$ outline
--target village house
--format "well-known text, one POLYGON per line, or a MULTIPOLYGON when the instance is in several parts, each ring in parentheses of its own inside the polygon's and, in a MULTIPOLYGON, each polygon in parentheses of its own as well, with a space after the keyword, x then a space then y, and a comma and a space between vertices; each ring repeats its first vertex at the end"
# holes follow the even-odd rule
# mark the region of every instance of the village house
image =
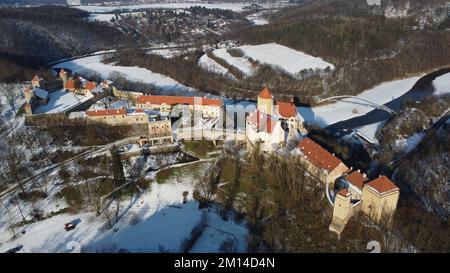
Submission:
POLYGON ((249 142, 255 145, 259 144, 262 151, 271 152, 278 148, 284 147, 289 139, 296 139, 302 134, 306 134, 307 133, 303 125, 303 120, 299 114, 292 99, 290 102, 274 101, 273 96, 268 88, 264 88, 257 96, 257 109, 253 112, 249 114, 246 120, 246 132, 249 142))
MULTIPOLYGON (((85 94, 90 94, 97 88, 97 84, 95 82, 86 80, 77 75, 73 77, 69 77, 67 71, 63 70, 62 68, 58 74, 63 84, 63 88, 68 91, 74 92, 78 94, 87 95, 85 94)), ((99 88, 109 88, 109 84, 106 82, 102 82, 99 86, 101 87, 99 88)))
MULTIPOLYGON (((80 111, 80 109, 85 109, 89 107, 93 100, 93 96, 90 92, 80 93, 69 93, 64 90, 64 86, 68 83, 68 79, 66 78, 67 72, 63 70, 59 71, 60 77, 53 80, 48 80, 43 78, 38 75, 35 75, 30 82, 30 85, 24 88, 23 92, 25 99, 24 110, 26 115, 30 120, 32 115, 53 114, 64 114, 66 115, 73 111, 80 111)), ((96 86, 95 82, 86 85, 91 88, 96 86)))
POLYGON ((223 103, 221 99, 216 99, 197 97, 169 96, 140 95, 136 102, 136 107, 144 109, 148 109, 157 110, 164 113, 170 113, 176 106, 180 106, 184 105, 188 106, 191 111, 201 111, 203 117, 208 118, 215 118, 220 117, 223 103))

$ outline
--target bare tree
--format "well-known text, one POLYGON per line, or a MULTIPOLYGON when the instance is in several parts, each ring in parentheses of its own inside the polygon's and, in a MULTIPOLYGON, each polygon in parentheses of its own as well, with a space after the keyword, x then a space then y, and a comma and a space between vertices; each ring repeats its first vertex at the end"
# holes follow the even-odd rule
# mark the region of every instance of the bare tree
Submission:
POLYGON ((15 104, 16 102, 17 92, 18 94, 17 90, 14 85, 8 84, 3 84, 0 89, 3 96, 5 96, 6 99, 8 104, 14 112, 15 115, 17 113, 15 104))
POLYGON ((26 218, 20 205, 20 202, 18 198, 17 197, 13 197, 10 202, 13 204, 17 205, 18 208, 23 221, 26 221, 26 218))

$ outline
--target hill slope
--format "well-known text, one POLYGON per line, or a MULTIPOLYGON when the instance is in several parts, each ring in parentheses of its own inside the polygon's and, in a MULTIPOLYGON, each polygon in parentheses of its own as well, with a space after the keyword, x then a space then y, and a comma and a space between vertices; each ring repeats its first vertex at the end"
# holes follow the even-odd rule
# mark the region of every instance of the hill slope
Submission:
POLYGON ((11 74, 12 71, 8 72, 6 68, 6 64, 11 64, 25 69, 30 68, 35 69, 50 61, 62 58, 117 46, 121 40, 126 40, 120 32, 108 26, 97 22, 89 22, 86 18, 89 14, 79 10, 61 6, 43 6, 39 7, 19 8, 0 8, 0 49, 0 62, 4 64, 0 68, 10 75, 1 75, 0 80, 23 80, 19 74, 11 74))
POLYGON ((311 3, 281 11, 273 15, 270 24, 258 27, 247 28, 231 37, 245 43, 256 44, 276 42, 321 58, 336 65, 336 73, 324 78, 316 77, 288 86, 274 85, 274 89, 291 89, 296 94, 306 94, 310 95, 355 94, 382 82, 392 80, 450 64, 450 33, 443 28, 447 14, 447 6, 445 0, 419 1, 408 0, 402 1, 382 1, 383 6, 369 6, 365 1, 353 0, 318 0, 311 3))

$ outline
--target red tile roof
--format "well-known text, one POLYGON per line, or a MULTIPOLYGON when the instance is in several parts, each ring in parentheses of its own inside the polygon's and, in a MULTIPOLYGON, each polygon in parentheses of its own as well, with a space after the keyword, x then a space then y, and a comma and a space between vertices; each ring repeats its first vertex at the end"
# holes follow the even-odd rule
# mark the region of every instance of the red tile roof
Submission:
POLYGON ((256 126, 256 128, 260 131, 266 132, 270 134, 272 133, 275 127, 277 120, 272 117, 272 116, 265 113, 257 110, 249 115, 249 120, 250 124, 256 126))
POLYGON ((348 188, 343 188, 345 189, 341 189, 337 194, 342 195, 340 196, 348 197, 350 195, 350 191, 349 193, 348 188))
POLYGON ((270 91, 266 86, 258 95, 258 97, 266 99, 272 99, 273 97, 272 93, 270 91))
POLYGON ((125 115, 126 113, 126 111, 123 107, 122 109, 104 110, 98 110, 90 111, 86 111, 86 114, 89 116, 102 116, 119 115, 125 115))
POLYGON ((399 189, 390 179, 385 176, 382 176, 378 178, 369 182, 370 183, 365 184, 365 186, 369 186, 370 188, 375 189, 378 193, 382 194, 394 191, 399 190, 399 189))
POLYGON ((43 79, 37 75, 35 75, 32 79, 32 81, 39 81, 43 79))
POLYGON ((73 80, 69 80, 65 83, 64 88, 69 89, 74 89, 75 87, 75 81, 73 80))
POLYGON ((89 90, 93 90, 96 86, 95 82, 88 81, 85 85, 85 88, 89 90))
POLYGON ((164 104, 170 105, 183 104, 194 105, 194 103, 201 105, 211 105, 218 106, 222 105, 222 101, 220 99, 216 99, 196 97, 169 96, 161 96, 145 95, 141 95, 137 100, 137 104, 159 104, 157 105, 164 104))
POLYGON ((361 190, 362 190, 364 183, 368 181, 369 179, 359 172, 357 171, 355 171, 353 172, 345 177, 345 178, 347 181, 361 190))
POLYGON ((313 165, 319 168, 326 169, 324 170, 330 171, 334 170, 342 161, 330 153, 312 140, 308 138, 304 138, 298 145, 298 146, 302 152, 313 165))
POLYGON ((278 111, 278 112, 282 117, 287 118, 293 117, 297 116, 297 110, 294 104, 290 102, 285 102, 277 101, 276 103, 278 111))

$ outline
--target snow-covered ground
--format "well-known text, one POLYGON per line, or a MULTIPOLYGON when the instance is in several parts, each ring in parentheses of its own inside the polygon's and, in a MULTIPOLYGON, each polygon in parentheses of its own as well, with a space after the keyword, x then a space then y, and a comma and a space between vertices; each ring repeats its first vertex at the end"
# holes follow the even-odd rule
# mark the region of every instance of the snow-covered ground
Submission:
MULTIPOLYGON (((196 48, 179 49, 175 49, 171 48, 173 49, 152 49, 148 51, 148 54, 154 55, 158 55, 164 58, 168 59, 181 55, 185 53, 191 52, 196 50, 196 48)), ((162 45, 165 46, 172 46, 170 45, 162 45)))
POLYGON ((448 73, 436 78, 433 82, 433 84, 435 88, 434 94, 437 95, 439 95, 450 94, 450 73, 448 73))
POLYGON ((255 69, 246 57, 236 57, 232 56, 228 53, 226 48, 221 48, 213 51, 213 54, 219 58, 220 58, 226 61, 229 65, 233 66, 238 69, 243 73, 248 76, 252 75, 255 69))
POLYGON ((323 70, 327 68, 334 69, 334 65, 327 62, 320 58, 312 56, 285 46, 274 43, 268 43, 270 44, 248 45, 238 47, 245 53, 246 57, 249 57, 261 63, 280 68, 293 75, 295 75, 304 69, 323 70))
POLYGON ((227 48, 221 48, 213 51, 214 55, 226 61, 227 63, 243 72, 247 76, 251 76, 256 71, 257 67, 250 62, 250 58, 261 64, 265 64, 280 69, 296 77, 302 71, 322 71, 326 69, 334 70, 334 65, 327 62, 320 58, 312 56, 285 46, 274 43, 268 43, 270 44, 248 45, 233 47, 242 51, 244 55, 243 57, 234 57, 227 52, 227 48))
MULTIPOLYGON (((306 121, 324 127, 337 122, 363 115, 373 110, 374 107, 355 99, 349 98, 338 102, 316 107, 298 107, 299 112, 306 121)), ((373 88, 360 93, 357 97, 364 98, 381 105, 393 100, 401 96, 410 90, 421 76, 414 77, 383 83, 373 88)), ((370 128, 376 128, 375 125, 370 128)))
MULTIPOLYGON (((77 8, 93 13, 101 13, 108 12, 119 9, 125 9, 130 11, 142 9, 154 9, 158 8, 171 9, 184 9, 189 8, 195 6, 199 6, 211 9, 222 9, 231 10, 237 12, 243 11, 243 7, 250 4, 245 2, 237 3, 209 3, 197 1, 187 1, 180 3, 160 3, 148 4, 132 5, 110 6, 101 6, 95 5, 81 6, 77 6, 77 8)), ((261 4, 264 7, 270 5, 261 4)))
MULTIPOLYGON (((89 20, 93 21, 97 21, 110 22, 112 18, 115 18, 115 14, 113 13, 91 13, 89 17, 89 20)), ((125 13, 121 13, 121 15, 138 15, 142 13, 143 12, 129 12, 125 13)))
POLYGON ((269 24, 269 21, 263 17, 261 13, 259 12, 247 16, 246 19, 250 21, 252 24, 256 26, 269 24))
POLYGON ((356 129, 364 138, 366 138, 374 143, 378 143, 378 139, 376 138, 376 134, 378 131, 378 130, 382 128, 386 122, 387 121, 382 121, 378 122, 363 126, 356 129))
MULTIPOLYGON (((0 252, 3 252, 19 244, 23 245, 21 252, 116 252, 121 249, 133 252, 158 252, 163 251, 178 252, 184 239, 188 238, 192 230, 201 220, 202 214, 206 213, 207 226, 191 251, 196 252, 217 252, 221 243, 225 240, 233 240, 237 245, 237 251, 243 252, 247 249, 246 239, 248 231, 244 224, 239 224, 231 220, 224 222, 214 209, 206 210, 198 209, 198 202, 194 200, 192 196, 196 179, 201 174, 194 172, 184 172, 179 175, 171 177, 164 184, 152 183, 150 188, 138 197, 121 202, 121 219, 112 229, 105 228, 106 220, 102 217, 95 217, 94 213, 86 211, 74 214, 64 213, 29 225, 24 228, 27 232, 10 241, 11 235, 4 222, 0 227, 0 252), (73 231, 64 231, 64 223, 73 222, 79 223, 73 231), (183 191, 188 191, 187 202, 183 203, 183 191)), ((50 202, 55 210, 55 202, 50 202)), ((65 204, 59 204, 59 208, 63 208, 65 204)))
POLYGON ((399 147, 405 152, 403 153, 408 153, 416 147, 422 140, 425 136, 425 132, 419 132, 421 133, 417 133, 405 139, 396 140, 395 142, 397 147, 399 147))
POLYGON ((85 102, 93 97, 93 95, 89 93, 85 95, 78 95, 72 92, 66 91, 62 89, 56 91, 49 94, 49 100, 47 104, 39 106, 35 109, 34 114, 43 114, 60 113, 71 109, 80 104, 85 102))
POLYGON ((166 95, 184 95, 191 96, 196 94, 203 95, 195 89, 186 86, 176 81, 171 78, 161 74, 153 72, 147 69, 138 67, 118 66, 103 63, 101 60, 102 56, 92 56, 84 58, 78 59, 58 64, 52 68, 66 68, 72 71, 80 74, 87 73, 90 71, 95 71, 101 74, 103 78, 108 78, 112 72, 120 72, 130 80, 152 84, 160 88, 166 95))
POLYGON ((202 68, 208 71, 214 72, 215 73, 224 75, 228 75, 232 78, 234 78, 232 75, 228 74, 228 69, 224 67, 218 63, 214 60, 210 58, 207 54, 205 54, 199 59, 198 63, 202 68))
POLYGON ((10 85, 14 86, 16 94, 15 99, 14 108, 8 103, 8 98, 3 95, 3 89, 7 89, 6 84, 0 84, 0 103, 1 107, 0 109, 1 113, 1 117, 9 130, 5 130, 10 134, 24 125, 24 116, 17 116, 14 110, 15 108, 16 113, 25 102, 25 99, 21 91, 25 86, 18 84, 8 84, 10 85))

